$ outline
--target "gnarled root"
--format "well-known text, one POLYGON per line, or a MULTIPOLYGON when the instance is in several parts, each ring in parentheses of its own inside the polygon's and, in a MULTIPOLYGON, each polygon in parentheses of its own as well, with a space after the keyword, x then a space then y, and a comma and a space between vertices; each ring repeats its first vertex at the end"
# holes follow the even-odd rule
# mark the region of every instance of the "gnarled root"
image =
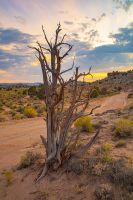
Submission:
POLYGON ((42 171, 36 180, 36 183, 38 183, 41 179, 45 177, 49 169, 49 168, 53 168, 51 169, 56 170, 60 167, 61 163, 60 157, 56 158, 58 157, 54 158, 54 155, 50 154, 52 155, 48 157, 46 161, 45 165, 42 171))
POLYGON ((36 180, 36 184, 37 183, 43 178, 46 176, 48 169, 48 165, 46 163, 41 173, 36 180))

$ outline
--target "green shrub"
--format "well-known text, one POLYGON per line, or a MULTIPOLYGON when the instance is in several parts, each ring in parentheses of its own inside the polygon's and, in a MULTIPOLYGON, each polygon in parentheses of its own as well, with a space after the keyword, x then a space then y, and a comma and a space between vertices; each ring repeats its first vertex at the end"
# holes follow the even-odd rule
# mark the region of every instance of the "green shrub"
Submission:
POLYGON ((5 170, 3 173, 4 177, 5 176, 7 184, 9 185, 12 184, 13 178, 13 172, 10 170, 5 170))
POLYGON ((110 152, 112 149, 112 144, 106 143, 101 146, 103 147, 101 147, 104 152, 110 152))
POLYGON ((4 102, 0 101, 0 110, 4 109, 3 108, 3 103, 4 102))
POLYGON ((112 149, 112 144, 106 143, 101 146, 103 147, 101 147, 103 152, 102 157, 102 161, 106 163, 110 163, 112 161, 112 157, 110 153, 112 149))
POLYGON ((115 146, 119 148, 120 147, 125 147, 126 145, 126 144, 125 140, 120 140, 120 142, 119 140, 115 146))
POLYGON ((13 118, 17 113, 17 112, 13 110, 11 110, 10 113, 12 116, 13 118))
POLYGON ((94 89, 91 93, 90 97, 93 98, 97 98, 99 95, 99 93, 97 89, 94 89))
POLYGON ((0 122, 4 122, 6 120, 4 116, 0 116, 0 122))
POLYGON ((133 98, 133 93, 129 93, 128 96, 128 98, 133 98))
POLYGON ((87 116, 83 116, 85 117, 81 117, 75 121, 74 126, 77 128, 81 129, 81 131, 85 131, 90 133, 94 131, 94 128, 92 123, 91 122, 91 118, 87 116))
POLYGON ((36 110, 32 107, 26 107, 24 110, 24 115, 29 118, 32 118, 37 116, 37 114, 36 110))
POLYGON ((110 163, 113 159, 111 155, 109 154, 111 153, 106 153, 108 152, 104 153, 102 157, 102 161, 106 163, 110 163))
POLYGON ((119 119, 115 124, 115 135, 119 137, 127 137, 133 134, 133 120, 127 119, 119 119))
POLYGON ((19 106, 16 110, 18 112, 23 113, 24 111, 24 107, 23 106, 19 106))
POLYGON ((37 97, 40 99, 44 99, 44 86, 42 85, 38 87, 37 93, 37 97))
POLYGON ((110 185, 106 184, 101 184, 103 185, 98 186, 95 191, 95 195, 97 200, 114 200, 114 193, 110 185))
POLYGON ((13 118, 13 119, 18 120, 22 119, 23 117, 23 115, 19 113, 16 113, 14 117, 13 118))
POLYGON ((82 174, 84 169, 83 161, 79 159, 70 159, 68 162, 67 167, 66 167, 68 172, 73 172, 78 175, 82 174))
POLYGON ((35 107, 37 111, 38 114, 43 114, 45 112, 46 108, 45 104, 41 104, 43 105, 35 105, 35 107))
POLYGON ((36 199, 41 200, 47 200, 49 195, 48 191, 38 191, 37 194, 36 199))
POLYGON ((102 88, 100 92, 101 95, 105 95, 108 94, 107 88, 102 88))
POLYGON ((94 86, 94 87, 98 92, 99 94, 100 92, 100 88, 98 86, 94 86))
POLYGON ((27 89, 26 89, 24 90, 23 90, 22 94, 25 95, 29 94, 28 93, 27 89))
POLYGON ((22 157, 20 163, 18 167, 18 169, 26 168, 30 166, 35 163, 35 161, 39 159, 40 158, 40 154, 34 153, 30 151, 26 152, 27 153, 23 156, 22 157))
POLYGON ((118 185, 127 190, 131 193, 133 192, 133 168, 131 168, 127 167, 124 161, 124 160, 120 159, 122 160, 117 160, 112 162, 109 167, 108 170, 108 176, 112 182, 116 184, 117 185, 118 185))
POLYGON ((99 147, 96 151, 96 154, 100 157, 101 161, 105 163, 110 163, 113 159, 111 155, 112 145, 108 143, 103 144, 100 148, 99 147))
POLYGON ((37 90, 35 86, 33 86, 29 88, 28 91, 28 95, 32 96, 36 96, 37 94, 37 90))
POLYGON ((100 162, 100 158, 99 157, 95 157, 91 156, 87 159, 87 168, 86 168, 89 175, 92 174, 92 175, 101 176, 104 172, 106 169, 106 165, 103 164, 105 163, 100 162))

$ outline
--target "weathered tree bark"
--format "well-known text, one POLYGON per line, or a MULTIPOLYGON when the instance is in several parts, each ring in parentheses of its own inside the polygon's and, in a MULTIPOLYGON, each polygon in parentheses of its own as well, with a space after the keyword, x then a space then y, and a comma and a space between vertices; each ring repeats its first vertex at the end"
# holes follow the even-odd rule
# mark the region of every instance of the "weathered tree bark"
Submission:
MULTIPOLYGON (((36 56, 40 63, 42 71, 43 76, 44 88, 45 99, 44 99, 46 106, 46 114, 47 112, 46 118, 47 136, 46 140, 43 136, 41 136, 42 142, 45 148, 46 152, 46 160, 44 168, 38 180, 45 176, 49 168, 57 169, 62 163, 63 159, 65 159, 66 153, 68 151, 69 145, 67 145, 68 133, 69 128, 71 127, 74 121, 80 117, 92 114, 93 110, 98 107, 93 108, 89 113, 84 113, 89 104, 90 94, 89 92, 84 98, 83 96, 84 86, 79 86, 78 81, 83 78, 87 75, 91 75, 90 71, 91 67, 87 73, 79 73, 79 69, 80 68, 76 67, 73 75, 69 80, 65 80, 62 75, 66 73, 74 68, 74 59, 71 67, 62 71, 61 70, 62 63, 64 58, 68 55, 72 48, 72 45, 64 41, 66 34, 61 38, 59 36, 61 29, 60 23, 57 27, 55 34, 55 39, 53 43, 48 40, 47 36, 42 25, 42 28, 47 46, 47 49, 41 44, 37 41, 37 47, 29 47, 37 51, 38 55, 36 56), (69 103, 67 107, 65 105, 66 91, 68 87, 71 91, 69 95, 69 103), (50 63, 47 59, 47 54, 51 55, 50 56, 50 63)), ((91 144, 87 146, 86 145, 85 150, 89 147, 90 149, 91 144)), ((83 149, 81 153, 82 155, 84 150, 83 149)))

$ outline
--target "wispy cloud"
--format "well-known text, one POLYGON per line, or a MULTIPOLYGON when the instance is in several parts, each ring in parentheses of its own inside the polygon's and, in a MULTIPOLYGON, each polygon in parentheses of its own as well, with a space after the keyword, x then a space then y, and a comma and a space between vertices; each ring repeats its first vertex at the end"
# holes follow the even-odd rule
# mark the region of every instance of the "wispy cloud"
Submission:
POLYGON ((13 28, 0 28, 0 44, 6 44, 17 43, 21 44, 19 43, 27 44, 32 40, 33 40, 34 37, 32 35, 25 33, 24 33, 17 29, 13 28))
POLYGON ((26 23, 26 21, 23 17, 19 16, 14 16, 14 17, 17 21, 18 22, 23 25, 27 24, 26 23))
POLYGON ((65 24, 69 25, 73 25, 73 22, 71 21, 64 21, 65 24))
POLYGON ((126 11, 128 11, 133 4, 133 0, 112 0, 116 3, 117 7, 115 8, 121 8, 125 10, 126 11))
POLYGON ((18 80, 21 76, 21 80, 39 81, 41 78, 41 71, 38 65, 39 63, 35 60, 34 53, 29 50, 27 46, 34 42, 34 45, 37 38, 43 44, 43 35, 41 35, 41 25, 43 24, 46 29, 49 38, 53 37, 52 34, 58 22, 61 21, 63 32, 68 34, 68 42, 74 45, 72 53, 63 63, 63 67, 68 67, 72 60, 73 55, 76 55, 76 65, 81 67, 81 71, 87 70, 92 65, 94 71, 108 71, 117 69, 121 69, 120 66, 127 68, 133 65, 133 24, 131 24, 133 17, 133 0, 115 0, 105 1, 101 0, 95 1, 88 1, 70 0, 66 1, 56 0, 37 0, 29 1, 25 0, 21 1, 15 0, 10 0, 11 3, 5 0, 1 0, 0 11, 1 15, 0 24, 0 71, 1 69, 0 80, 7 80, 18 80))

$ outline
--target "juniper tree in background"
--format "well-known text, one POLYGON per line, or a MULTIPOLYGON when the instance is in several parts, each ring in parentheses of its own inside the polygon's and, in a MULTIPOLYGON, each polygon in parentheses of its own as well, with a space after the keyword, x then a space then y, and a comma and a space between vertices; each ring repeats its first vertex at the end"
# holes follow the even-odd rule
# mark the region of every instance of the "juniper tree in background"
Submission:
POLYGON ((29 47, 37 51, 37 55, 36 56, 40 63, 42 71, 44 87, 44 99, 46 106, 46 117, 47 137, 41 136, 42 141, 45 148, 46 152, 45 164, 40 176, 39 175, 38 180, 45 176, 49 168, 58 169, 62 165, 63 161, 69 159, 73 156, 73 157, 77 156, 79 157, 83 155, 86 151, 93 143, 99 133, 99 129, 95 134, 88 143, 76 152, 72 154, 72 148, 69 148, 76 143, 79 137, 79 134, 70 134, 69 130, 72 125, 79 117, 88 115, 92 114, 93 110, 98 107, 93 108, 89 113, 84 113, 89 104, 90 94, 82 95, 85 89, 84 85, 79 86, 78 81, 87 75, 91 75, 90 70, 86 73, 79 73, 79 68, 74 65, 74 59, 71 68, 62 70, 62 64, 63 60, 67 57, 73 46, 66 42, 65 41, 66 34, 61 37, 59 36, 61 31, 61 26, 59 23, 55 32, 55 38, 53 43, 49 41, 42 25, 42 29, 47 47, 37 42, 37 47, 29 47), (63 75, 74 68, 73 76, 66 80, 63 77, 63 75), (69 99, 66 95, 66 91, 69 87, 69 99), (50 63, 47 58, 47 54, 51 55, 50 56, 50 63), (67 106, 65 100, 67 97, 67 106))

